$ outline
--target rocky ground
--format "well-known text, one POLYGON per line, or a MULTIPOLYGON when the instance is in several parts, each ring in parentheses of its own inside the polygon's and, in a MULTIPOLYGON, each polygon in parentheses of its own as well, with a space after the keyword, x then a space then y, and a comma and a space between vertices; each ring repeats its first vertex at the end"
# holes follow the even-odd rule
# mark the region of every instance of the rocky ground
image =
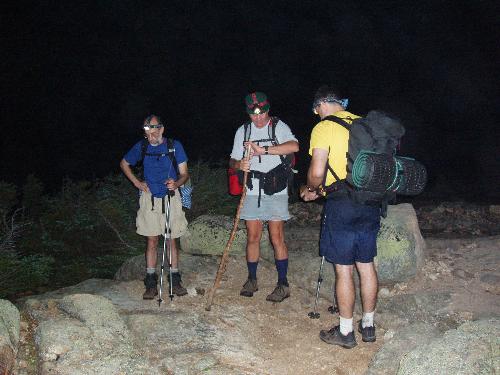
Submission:
MULTIPOLYGON (((499 352, 500 320, 500 211, 498 206, 475 206, 462 203, 444 203, 438 206, 424 206, 417 209, 419 223, 427 245, 424 265, 416 277, 406 282, 393 285, 381 285, 376 317, 377 327, 377 341, 371 344, 363 343, 357 333, 358 346, 350 351, 323 343, 318 336, 319 330, 329 328, 338 321, 338 316, 328 313, 331 298, 321 298, 319 304, 320 319, 308 318, 314 302, 314 290, 300 287, 298 282, 291 282, 292 297, 278 304, 265 301, 266 295, 273 289, 276 277, 273 264, 263 261, 259 269, 259 290, 253 298, 239 297, 239 290, 246 277, 244 258, 232 257, 211 310, 206 312, 204 291, 212 285, 218 258, 185 256, 183 266, 189 295, 169 301, 168 296, 159 308, 157 301, 142 301, 143 286, 141 281, 90 280, 76 286, 25 301, 17 366, 17 374, 196 374, 200 373, 229 374, 486 374, 500 372, 499 352), (55 322, 72 322, 73 332, 67 340, 80 348, 77 355, 70 346, 50 347, 45 353, 35 353, 35 342, 46 341, 56 332, 55 326, 39 328, 35 325, 41 320, 55 322), (113 319, 120 321, 126 334, 120 341, 105 332, 113 332, 113 319), (119 351, 124 354, 114 367, 106 364, 107 352, 119 351), (98 322, 102 329, 99 334, 89 329, 88 321, 98 322), (103 311, 112 311, 106 317, 91 314, 100 305, 103 311), (99 356, 85 350, 97 344, 101 349, 99 356), (463 345, 477 341, 477 352, 463 345), (81 363, 80 369, 70 368, 73 363, 81 363), (41 366, 38 357, 45 358, 45 365, 41 366), (95 370, 98 361, 100 370, 95 370)), ((295 226, 318 225, 320 208, 314 205, 291 207, 296 217, 290 224, 290 231, 295 226)), ((322 290, 331 290, 332 285, 322 285, 322 290)), ((358 301, 355 319, 360 317, 358 301)))

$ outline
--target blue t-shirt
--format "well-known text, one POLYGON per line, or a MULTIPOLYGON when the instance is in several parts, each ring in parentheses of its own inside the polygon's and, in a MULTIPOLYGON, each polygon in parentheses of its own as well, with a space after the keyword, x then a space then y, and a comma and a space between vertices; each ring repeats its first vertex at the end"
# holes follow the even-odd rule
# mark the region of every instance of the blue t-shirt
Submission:
MULTIPOLYGON (((168 155, 168 149, 165 137, 163 142, 159 145, 155 146, 148 144, 143 164, 144 174, 144 178, 152 195, 159 198, 163 198, 167 193, 167 189, 165 182, 170 178, 177 180, 177 172, 168 155)), ((125 154, 124 158, 127 163, 133 166, 137 164, 141 157, 141 150, 143 141, 142 140, 137 143, 125 154)), ((174 140, 175 158, 179 165, 188 161, 187 156, 182 145, 179 141, 174 140)))

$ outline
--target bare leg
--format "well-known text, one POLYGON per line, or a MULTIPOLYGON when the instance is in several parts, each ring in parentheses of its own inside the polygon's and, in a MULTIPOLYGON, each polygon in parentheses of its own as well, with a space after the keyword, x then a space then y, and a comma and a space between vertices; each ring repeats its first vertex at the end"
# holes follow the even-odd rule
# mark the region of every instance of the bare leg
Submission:
POLYGON ((373 312, 375 309, 377 299, 378 285, 378 280, 376 271, 373 262, 368 263, 364 263, 356 262, 356 266, 358 270, 360 278, 361 290, 362 308, 364 313, 373 312))
POLYGON ((258 262, 260 254, 260 241, 261 239, 263 226, 262 221, 258 220, 246 220, 247 234, 247 238, 246 257, 248 262, 258 262))
MULTIPOLYGON (((177 246, 176 241, 175 239, 172 239, 170 243, 171 243, 172 256, 171 263, 173 269, 178 269, 178 250, 177 246)), ((168 239, 167 240, 168 242, 168 239)))
POLYGON ((157 260, 157 249, 158 243, 159 241, 158 236, 148 236, 147 239, 147 245, 145 257, 146 257, 146 267, 149 268, 156 268, 157 260))
POLYGON ((284 221, 269 221, 268 225, 269 227, 269 231, 270 239, 274 249, 274 256, 276 260, 288 259, 288 250, 285 243, 284 238, 284 221))
POLYGON ((336 278, 336 285, 337 301, 339 309, 339 313, 341 317, 349 319, 353 317, 354 304, 355 300, 355 290, 353 277, 353 273, 354 265, 343 265, 335 264, 336 278))

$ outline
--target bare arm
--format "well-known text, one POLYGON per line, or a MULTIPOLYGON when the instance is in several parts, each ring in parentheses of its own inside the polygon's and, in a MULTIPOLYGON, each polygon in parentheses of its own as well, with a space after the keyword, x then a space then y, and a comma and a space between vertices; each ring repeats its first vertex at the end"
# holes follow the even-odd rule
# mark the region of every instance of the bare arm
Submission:
POLYGON ((129 163, 124 159, 123 158, 120 162, 120 167, 123 172, 127 178, 131 181, 134 186, 140 190, 147 192, 149 191, 149 189, 147 185, 144 181, 140 181, 135 175, 132 170, 129 163))
POLYGON ((317 189, 322 182, 324 178, 326 165, 328 160, 328 151, 323 149, 314 148, 310 165, 308 170, 307 177, 307 185, 302 187, 300 192, 300 196, 306 201, 317 199, 319 196, 317 192, 317 189))
POLYGON ((190 178, 188 170, 187 162, 184 162, 178 165, 178 176, 177 180, 169 179, 166 182, 167 188, 170 190, 174 190, 181 186, 190 178))
MULTIPOLYGON (((299 145, 297 141, 291 140, 277 145, 268 147, 268 155, 287 155, 299 151, 299 145)), ((247 143, 251 145, 253 152, 253 156, 264 155, 265 153, 265 147, 260 146, 252 142, 247 143)))
POLYGON ((245 147, 247 148, 245 152, 246 156, 241 160, 238 160, 231 158, 229 162, 229 167, 234 169, 236 170, 240 170, 248 172, 250 171, 250 160, 254 153, 253 149, 249 146, 251 142, 245 142, 245 147))

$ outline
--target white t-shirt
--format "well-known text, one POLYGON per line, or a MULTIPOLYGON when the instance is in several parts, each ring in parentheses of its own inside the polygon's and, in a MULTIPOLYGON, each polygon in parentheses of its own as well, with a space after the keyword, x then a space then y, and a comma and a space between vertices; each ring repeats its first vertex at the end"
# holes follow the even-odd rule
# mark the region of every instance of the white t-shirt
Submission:
MULTIPOLYGON (((261 146, 273 146, 271 141, 272 135, 271 122, 267 125, 259 129, 252 122, 247 130, 247 138, 250 132, 250 136, 249 140, 255 142, 261 146), (269 140, 267 141, 259 141, 261 140, 269 140)), ((262 155, 258 156, 253 156, 251 160, 250 169, 262 172, 267 172, 281 163, 280 155, 262 155)), ((244 124, 237 129, 235 136, 232 151, 230 157, 236 160, 242 160, 244 149, 243 145, 244 139, 244 124)), ((275 134, 279 144, 289 141, 297 141, 290 128, 283 122, 280 119, 276 125, 275 134)), ((247 195, 259 195, 259 180, 255 178, 252 178, 253 190, 247 189, 247 195)), ((287 188, 275 194, 287 194, 287 188)))

